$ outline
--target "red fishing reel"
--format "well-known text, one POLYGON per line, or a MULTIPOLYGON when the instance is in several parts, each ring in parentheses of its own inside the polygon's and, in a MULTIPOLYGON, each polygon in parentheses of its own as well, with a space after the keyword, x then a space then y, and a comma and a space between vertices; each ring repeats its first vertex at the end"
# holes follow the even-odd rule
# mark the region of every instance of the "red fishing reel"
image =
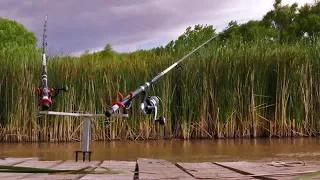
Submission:
POLYGON ((58 95, 61 90, 65 92, 69 91, 68 90, 68 86, 64 86, 66 87, 58 88, 60 87, 52 88, 48 88, 50 89, 45 88, 42 90, 41 88, 37 88, 37 93, 39 97, 39 99, 38 104, 41 110, 45 111, 49 110, 52 105, 52 99, 58 95))
POLYGON ((39 98, 38 104, 41 110, 45 111, 50 109, 51 105, 52 105, 52 101, 51 98, 53 94, 54 90, 53 88, 45 89, 44 88, 44 93, 41 88, 37 88, 37 95, 38 93, 40 100, 39 98), (43 95, 43 94, 47 94, 48 95, 43 95))

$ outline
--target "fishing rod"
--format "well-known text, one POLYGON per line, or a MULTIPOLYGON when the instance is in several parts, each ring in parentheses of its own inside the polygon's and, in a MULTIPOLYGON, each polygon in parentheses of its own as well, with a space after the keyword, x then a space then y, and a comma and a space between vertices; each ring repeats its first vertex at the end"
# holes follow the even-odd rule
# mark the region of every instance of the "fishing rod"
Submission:
POLYGON ((159 79, 184 60, 197 51, 202 47, 217 37, 218 37, 218 34, 217 34, 193 50, 163 71, 157 74, 151 81, 147 82, 134 91, 129 93, 124 99, 123 96, 119 91, 118 93, 119 101, 113 102, 112 107, 108 108, 105 112, 106 117, 108 118, 120 108, 123 108, 125 114, 126 114, 128 109, 131 107, 132 101, 135 97, 137 97, 141 92, 143 96, 141 104, 141 109, 142 113, 147 114, 151 114, 154 109, 155 111, 155 119, 154 117, 155 122, 159 122, 160 126, 165 124, 165 117, 163 116, 158 117, 160 118, 156 118, 157 112, 157 106, 159 103, 159 98, 156 96, 147 96, 146 91, 147 87, 148 88, 159 79))
POLYGON ((42 53, 42 70, 41 83, 41 87, 37 88, 37 93, 39 97, 38 105, 39 105, 40 110, 45 111, 49 110, 51 107, 52 103, 52 99, 58 95, 60 91, 68 92, 68 87, 66 86, 64 87, 48 88, 48 84, 47 67, 47 63, 48 57, 46 53, 47 41, 46 42, 47 34, 46 35, 47 27, 47 22, 48 16, 46 16, 45 19, 43 32, 42 47, 43 48, 42 53))

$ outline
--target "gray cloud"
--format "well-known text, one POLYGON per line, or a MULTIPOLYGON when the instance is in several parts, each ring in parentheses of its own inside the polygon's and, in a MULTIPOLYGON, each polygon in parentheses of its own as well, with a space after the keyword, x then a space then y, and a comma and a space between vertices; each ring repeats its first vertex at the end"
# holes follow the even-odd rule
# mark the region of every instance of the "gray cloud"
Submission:
MULTIPOLYGON (((262 3, 262 0, 244 0, 240 2, 235 0, 165 0, 141 0, 137 1, 129 0, 96 0, 92 1, 82 0, 55 1, 51 0, 34 0, 30 1, 10 0, 0 0, 0 16, 16 20, 22 23, 30 30, 35 32, 40 42, 41 39, 43 24, 45 15, 48 15, 48 39, 49 49, 56 51, 60 49, 64 52, 69 53, 77 52, 102 47, 109 43, 121 50, 130 50, 122 47, 130 45, 137 46, 149 39, 159 40, 161 38, 172 38, 185 29, 187 25, 200 24, 206 22, 213 24, 226 23, 236 17, 244 18, 248 16, 248 2, 252 2, 262 3), (234 14, 230 17, 230 13, 225 11, 229 9, 239 10, 243 13, 247 13, 245 17, 238 14, 234 14), (241 5, 244 1, 247 3, 241 5)), ((272 1, 268 5, 272 6, 272 1)))

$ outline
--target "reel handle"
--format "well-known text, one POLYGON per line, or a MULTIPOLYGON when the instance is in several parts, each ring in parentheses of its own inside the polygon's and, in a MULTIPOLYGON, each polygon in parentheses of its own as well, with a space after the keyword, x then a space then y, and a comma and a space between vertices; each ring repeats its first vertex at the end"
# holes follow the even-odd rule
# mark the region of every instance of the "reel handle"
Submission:
POLYGON ((159 122, 160 125, 164 125, 165 123, 165 118, 162 116, 160 116, 157 120, 157 115, 158 109, 157 105, 159 104, 159 98, 156 96, 147 96, 145 90, 143 93, 144 96, 143 99, 141 103, 141 109, 142 113, 147 114, 151 114, 154 109, 154 120, 155 122, 159 122))
POLYGON ((65 87, 55 88, 59 91, 61 91, 68 92, 69 88, 68 90, 68 86, 63 86, 65 87))
POLYGON ((157 122, 161 125, 165 125, 166 121, 165 117, 164 116, 160 116, 159 118, 155 120, 157 122))
POLYGON ((56 97, 59 93, 60 91, 67 92, 68 92, 69 89, 68 86, 64 86, 62 87, 58 87, 54 88, 54 96, 53 94, 52 98, 56 97))

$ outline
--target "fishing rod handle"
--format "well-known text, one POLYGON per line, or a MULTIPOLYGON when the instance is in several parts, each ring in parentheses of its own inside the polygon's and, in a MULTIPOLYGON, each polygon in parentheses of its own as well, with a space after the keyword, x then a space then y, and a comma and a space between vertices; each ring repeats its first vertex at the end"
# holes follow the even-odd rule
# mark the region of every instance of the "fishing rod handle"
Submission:
POLYGON ((133 92, 130 92, 127 96, 123 98, 122 94, 119 92, 118 91, 118 95, 120 99, 120 101, 117 101, 113 103, 112 107, 111 107, 105 111, 105 114, 107 118, 111 117, 112 115, 113 114, 121 107, 126 109, 126 105, 127 107, 129 103, 130 104, 134 97, 135 97, 146 89, 150 84, 151 83, 147 82, 142 86, 139 86, 141 87, 137 89, 133 92))
POLYGON ((107 109, 105 113, 106 117, 108 117, 108 118, 112 116, 112 113, 113 115, 115 111, 116 112, 119 108, 119 106, 115 104, 115 106, 114 104, 111 108, 107 109))

